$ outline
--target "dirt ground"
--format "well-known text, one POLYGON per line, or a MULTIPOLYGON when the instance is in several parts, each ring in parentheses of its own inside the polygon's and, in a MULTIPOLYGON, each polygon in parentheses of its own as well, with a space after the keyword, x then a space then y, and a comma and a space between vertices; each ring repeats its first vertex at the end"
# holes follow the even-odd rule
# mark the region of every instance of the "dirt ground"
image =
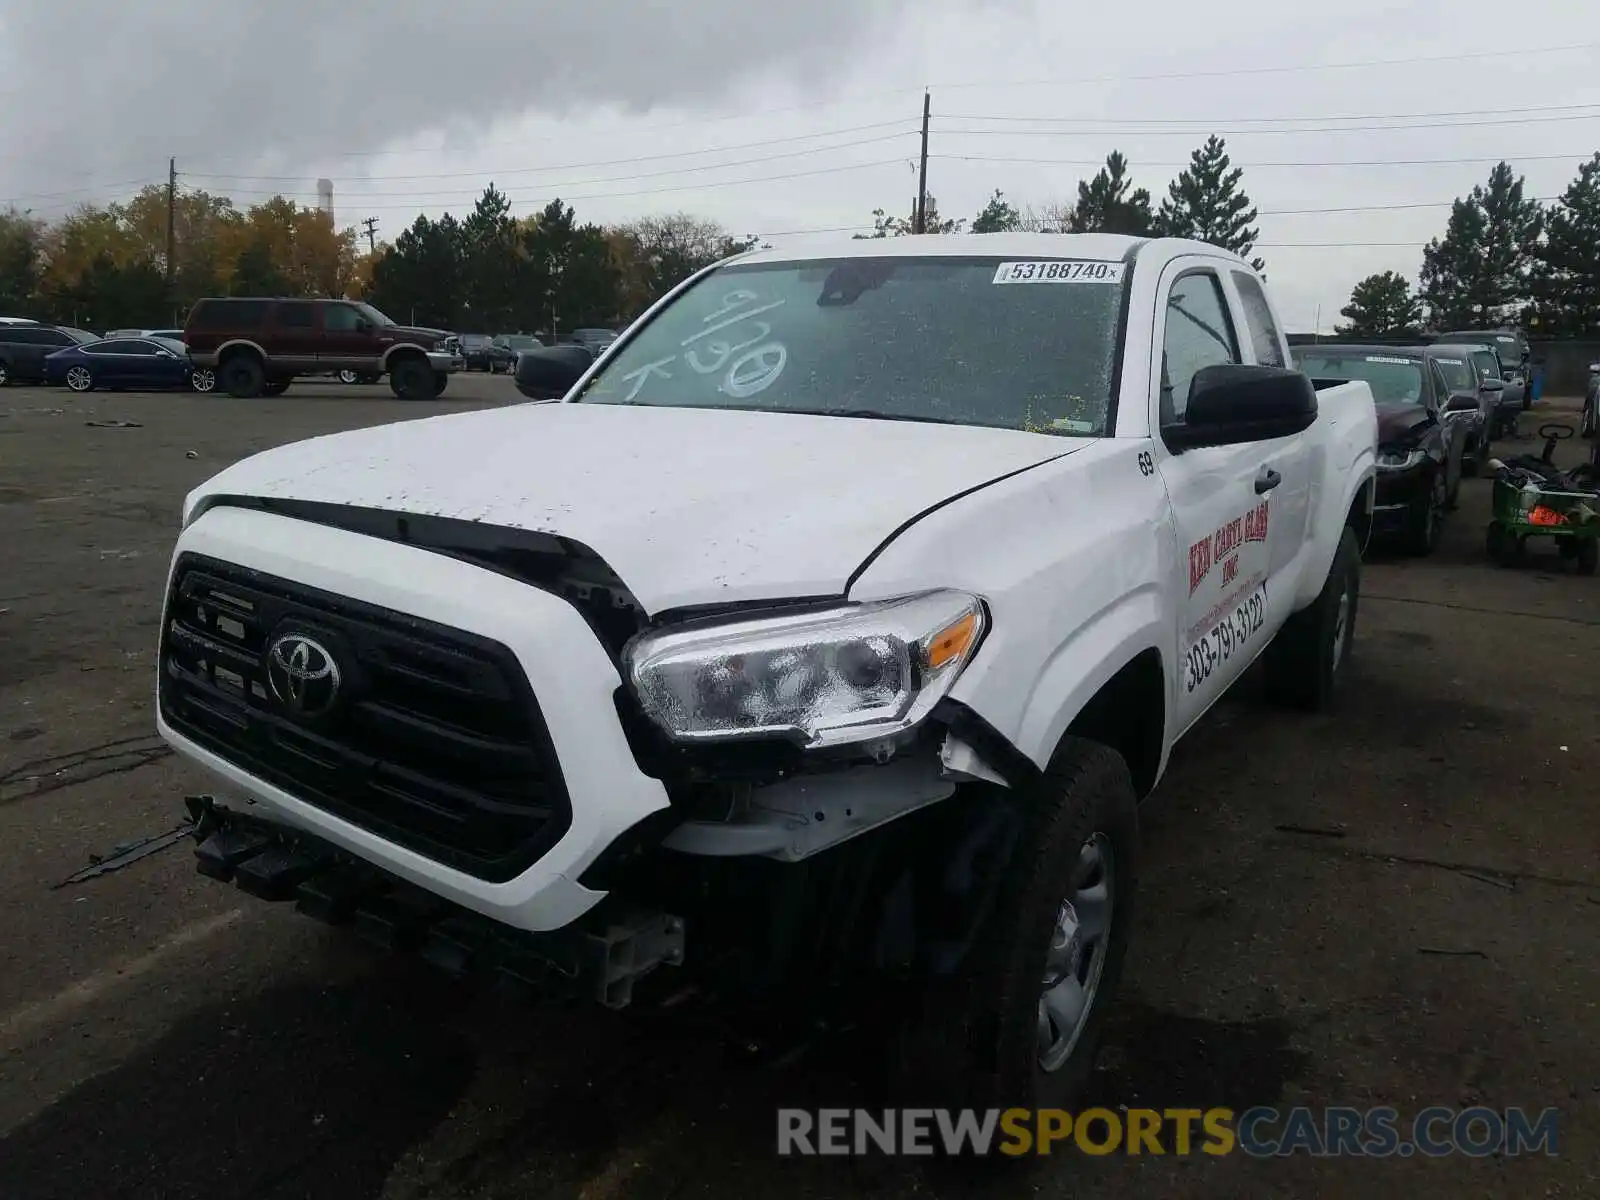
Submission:
POLYGON ((80 886, 52 886, 119 844, 176 827, 183 796, 206 785, 153 737, 153 667, 161 588, 184 492, 223 466, 259 448, 325 432, 517 399, 505 379, 457 379, 443 402, 401 405, 383 388, 297 388, 275 401, 0 390, 0 1198, 236 1197, 242 1200, 401 1200, 414 1197, 888 1197, 928 1194, 1210 1198, 1600 1196, 1600 583, 1541 564, 1506 572, 1483 558, 1488 483, 1467 479, 1440 552, 1428 560, 1375 560, 1366 569, 1354 670, 1339 713, 1311 720, 1266 710, 1245 683, 1187 739, 1145 817, 1147 862, 1130 965, 1093 1089, 1099 1103, 1128 1106, 1391 1105, 1407 1116, 1430 1104, 1560 1109, 1558 1156, 1374 1160, 1060 1156, 990 1180, 953 1179, 920 1163, 776 1159, 774 1108, 846 1102, 861 1094, 851 1055, 831 1045, 777 1065, 748 1063, 721 1032, 685 1019, 532 1009, 471 993, 320 926, 195 875, 187 843, 80 886))

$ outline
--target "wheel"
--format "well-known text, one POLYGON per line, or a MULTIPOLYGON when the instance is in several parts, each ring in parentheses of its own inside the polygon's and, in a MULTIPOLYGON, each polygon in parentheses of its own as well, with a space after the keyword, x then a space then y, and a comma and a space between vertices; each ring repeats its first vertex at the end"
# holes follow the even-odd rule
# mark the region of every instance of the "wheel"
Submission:
POLYGON ((1578 542, 1578 548, 1576 554, 1576 569, 1579 575, 1591 576, 1596 573, 1597 565, 1600 565, 1600 542, 1593 538, 1585 538, 1578 542))
POLYGON ((265 383, 263 364, 251 354, 237 354, 223 362, 220 368, 219 381, 231 397, 242 399, 259 397, 262 393, 265 383))
POLYGON ((361 381, 361 377, 359 373, 352 369, 346 368, 340 370, 336 373, 336 377, 342 384, 352 385, 361 381))
POLYGON ((263 384, 261 394, 266 397, 275 397, 284 394, 290 386, 291 381, 274 381, 263 384))
POLYGON ((451 376, 438 372, 435 376, 433 390, 432 394, 433 398, 437 398, 443 394, 447 387, 451 376))
POLYGON ((404 400, 428 400, 435 396, 435 374, 425 360, 419 356, 411 355, 396 361, 390 370, 390 385, 394 396, 404 400))
POLYGON ((92 373, 87 366, 76 365, 68 369, 65 377, 68 388, 74 392, 85 393, 93 390, 94 384, 92 373))
POLYGON ((1498 523, 1493 522, 1489 525, 1486 537, 1486 550, 1489 556, 1497 565, 1508 568, 1516 566, 1522 559, 1525 553, 1524 538, 1510 532, 1498 523))
POLYGON ((192 389, 197 392, 204 393, 211 393, 216 388, 216 372, 209 368, 197 368, 191 371, 189 382, 192 389))
POLYGON ((0 387, 8 386, 10 382, 10 373, 8 364, 4 361, 0 361, 0 387))
POLYGON ((895 1033, 897 1089, 921 1103, 953 1107, 1074 1107, 1092 1071, 1099 1036, 1121 973, 1130 934, 1138 852, 1136 798, 1128 769, 1120 754, 1095 742, 1066 737, 1025 805, 1026 816, 968 960, 953 977, 929 984, 895 1033))
POLYGON ((1444 512, 1448 506, 1448 491, 1444 473, 1435 473, 1427 495, 1414 503, 1408 518, 1406 540, 1412 553, 1418 557, 1430 556, 1437 548, 1444 512))
POLYGON ((1353 528, 1344 527, 1324 587, 1310 606, 1290 616, 1263 654, 1267 695, 1280 706, 1311 712, 1326 710, 1332 703, 1352 652, 1360 597, 1360 548, 1353 528))

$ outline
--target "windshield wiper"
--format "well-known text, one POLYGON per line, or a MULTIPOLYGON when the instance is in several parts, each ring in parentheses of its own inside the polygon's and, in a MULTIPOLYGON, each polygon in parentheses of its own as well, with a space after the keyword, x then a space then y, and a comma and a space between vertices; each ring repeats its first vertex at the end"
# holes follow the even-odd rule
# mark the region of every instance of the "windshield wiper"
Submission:
POLYGON ((891 413, 865 408, 849 408, 845 409, 825 408, 804 409, 782 408, 761 411, 854 418, 946 424, 962 424, 967 423, 951 418, 943 418, 932 416, 891 413))

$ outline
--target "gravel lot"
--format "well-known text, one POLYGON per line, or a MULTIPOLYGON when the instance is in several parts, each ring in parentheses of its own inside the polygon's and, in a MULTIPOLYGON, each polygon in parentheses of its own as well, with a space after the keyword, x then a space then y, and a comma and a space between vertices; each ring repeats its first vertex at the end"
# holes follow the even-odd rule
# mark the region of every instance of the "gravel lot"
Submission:
POLYGON ((1536 567, 1508 573, 1483 561, 1488 483, 1470 479, 1435 558, 1368 565, 1353 675, 1339 714, 1309 721, 1260 707, 1247 680, 1182 746, 1146 820, 1148 863, 1130 966, 1095 1088, 1108 1106, 1392 1105, 1409 1115, 1430 1104, 1561 1109, 1559 1157, 1419 1160, 1061 1157, 993 1182, 956 1181, 904 1162, 777 1161, 773 1156, 774 1107, 844 1102, 862 1094, 848 1047, 823 1045, 795 1061, 755 1065, 695 1018, 531 1010, 469 993, 330 930, 196 876, 185 845, 79 886, 51 888, 99 852, 177 825, 183 795, 205 786, 153 737, 153 665, 161 585, 184 492, 231 461, 274 444, 342 429, 516 400, 508 380, 459 378, 441 403, 400 404, 383 388, 298 387, 277 400, 0 390, 0 1196, 366 1200, 378 1197, 903 1197, 914 1193, 1122 1197, 1593 1196, 1600 1194, 1600 722, 1600 581, 1536 567))

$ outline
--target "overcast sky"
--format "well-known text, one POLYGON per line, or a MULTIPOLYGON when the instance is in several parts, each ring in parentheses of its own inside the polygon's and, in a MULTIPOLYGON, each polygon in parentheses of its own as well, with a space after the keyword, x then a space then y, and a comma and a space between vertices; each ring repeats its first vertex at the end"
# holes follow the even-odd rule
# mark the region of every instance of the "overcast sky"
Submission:
POLYGON ((1265 0, 1079 6, 1018 0, 813 0, 808 6, 732 0, 518 6, 495 0, 352 0, 330 7, 299 0, 156 0, 114 7, 97 0, 0 0, 0 201, 57 217, 83 201, 104 202, 165 178, 168 155, 176 156, 183 185, 229 194, 244 205, 280 191, 312 205, 318 176, 334 179, 339 223, 375 216, 390 239, 421 212, 464 211, 491 179, 527 214, 559 195, 594 222, 680 209, 718 219, 733 232, 815 239, 795 231, 864 229, 874 208, 910 210, 922 87, 932 89, 930 189, 944 215, 972 216, 996 187, 1021 206, 1067 201, 1110 149, 1122 149, 1156 199, 1206 134, 1223 134, 1262 215, 1260 244, 1278 303, 1291 329, 1331 328, 1356 279, 1387 268, 1415 277, 1424 241, 1442 229, 1449 205, 1506 156, 1542 198, 1557 195, 1600 142, 1600 6, 1557 0, 1393 4, 1355 0, 1338 11, 1265 0))

